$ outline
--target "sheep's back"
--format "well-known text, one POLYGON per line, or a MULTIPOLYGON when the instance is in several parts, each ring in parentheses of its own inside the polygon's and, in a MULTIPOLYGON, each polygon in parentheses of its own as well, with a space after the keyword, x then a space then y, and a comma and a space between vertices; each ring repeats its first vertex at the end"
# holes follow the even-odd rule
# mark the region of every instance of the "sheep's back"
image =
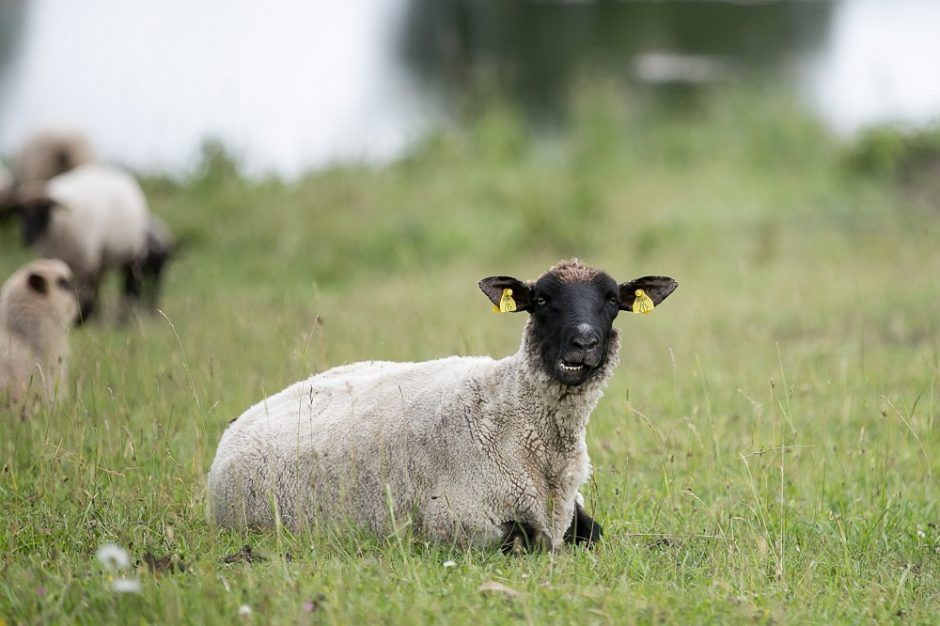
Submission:
POLYGON ((363 362, 336 368, 297 383, 249 408, 226 429, 209 474, 209 490, 218 521, 228 526, 245 510, 248 525, 270 525, 270 497, 275 494, 283 517, 296 524, 311 513, 307 501, 317 499, 331 513, 346 515, 362 524, 378 529, 385 519, 385 485, 393 485, 395 501, 407 507, 419 491, 427 486, 422 483, 422 468, 434 467, 447 445, 441 434, 454 432, 453 424, 442 424, 456 417, 449 409, 466 380, 485 375, 493 361, 486 357, 452 357, 423 363, 363 362), (252 501, 257 493, 268 494, 252 501))
POLYGON ((145 250, 149 213, 145 197, 137 182, 128 174, 116 168, 103 165, 93 164, 80 167, 49 180, 48 189, 49 196, 64 207, 54 213, 48 244, 58 256, 75 266, 95 271, 101 265, 117 264, 141 257, 145 250))
POLYGON ((382 361, 361 362, 335 368, 296 383, 251 407, 229 426, 220 445, 221 452, 228 437, 241 433, 248 438, 263 433, 266 440, 279 437, 286 439, 286 445, 292 445, 298 432, 343 438, 329 442, 340 447, 346 441, 362 439, 378 432, 389 433, 398 430, 414 432, 433 427, 433 408, 452 396, 456 388, 476 370, 493 361, 486 357, 451 357, 445 359, 416 363, 405 363, 382 361))

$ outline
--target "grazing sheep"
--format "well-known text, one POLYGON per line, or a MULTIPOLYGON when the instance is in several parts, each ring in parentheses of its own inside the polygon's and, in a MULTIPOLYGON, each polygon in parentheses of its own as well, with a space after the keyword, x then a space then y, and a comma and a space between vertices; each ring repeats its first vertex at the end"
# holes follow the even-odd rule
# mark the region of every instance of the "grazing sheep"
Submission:
POLYGON ((590 543, 600 538, 600 527, 584 511, 578 491, 592 471, 585 442, 587 421, 618 361, 619 338, 611 324, 620 310, 649 310, 674 291, 678 283, 667 277, 644 277, 619 285, 607 274, 574 260, 559 263, 533 282, 502 276, 483 279, 478 285, 499 310, 529 312, 519 351, 496 362, 488 357, 452 357, 421 363, 363 362, 336 368, 295 384, 246 410, 224 433, 208 477, 209 505, 217 522, 224 527, 271 527, 277 518, 290 527, 347 520, 378 533, 409 516, 418 532, 436 541, 475 546, 511 545, 518 542, 555 549, 564 541, 590 543))
POLYGON ((89 141, 82 133, 67 129, 48 129, 34 133, 24 142, 16 154, 12 164, 14 177, 18 185, 39 181, 45 181, 81 165, 93 162, 95 157, 89 141))
POLYGON ((58 260, 42 259, 30 263, 16 271, 0 288, 0 405, 28 408, 28 399, 35 394, 50 403, 65 393, 64 381, 69 351, 68 331, 76 316, 78 309, 72 290, 72 272, 66 264, 58 260))
POLYGON ((129 299, 138 300, 141 294, 142 263, 147 256, 150 215, 145 197, 137 181, 129 174, 115 167, 98 164, 87 164, 55 177, 44 183, 35 183, 20 190, 17 209, 22 219, 24 241, 42 256, 61 259, 69 265, 75 274, 82 319, 87 319, 96 307, 101 279, 109 268, 120 267, 124 273, 124 294, 129 299))

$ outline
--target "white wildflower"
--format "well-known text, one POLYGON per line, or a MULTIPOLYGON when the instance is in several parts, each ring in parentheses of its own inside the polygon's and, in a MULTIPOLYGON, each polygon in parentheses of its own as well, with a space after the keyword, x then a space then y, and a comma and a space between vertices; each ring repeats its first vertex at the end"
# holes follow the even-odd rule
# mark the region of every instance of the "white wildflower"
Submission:
POLYGON ((121 571, 127 569, 130 565, 130 560, 127 551, 113 543, 107 543, 100 546, 96 552, 96 557, 107 570, 114 572, 121 571))
POLYGON ((238 610, 238 613, 241 618, 247 618, 251 616, 252 612, 251 607, 247 604, 241 604, 238 610))
POLYGON ((132 593, 140 593, 142 589, 140 581, 135 579, 120 578, 113 581, 112 584, 112 590, 117 593, 127 594, 132 593))
POLYGON ((452 560, 448 560, 443 563, 443 567, 447 568, 451 568, 456 566, 457 564, 456 562, 452 560))

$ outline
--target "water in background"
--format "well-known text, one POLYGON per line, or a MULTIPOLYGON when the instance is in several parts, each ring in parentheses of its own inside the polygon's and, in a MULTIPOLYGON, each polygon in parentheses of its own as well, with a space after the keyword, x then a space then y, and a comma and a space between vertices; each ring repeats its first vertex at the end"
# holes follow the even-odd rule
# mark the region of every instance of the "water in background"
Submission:
POLYGON ((286 176, 336 160, 386 160, 401 152, 435 114, 433 101, 422 98, 395 51, 406 2, 402 0, 351 1, 313 0, 302 2, 235 0, 13 0, 0 6, 19 5, 21 34, 9 60, 0 66, 0 152, 9 153, 31 129, 48 125, 84 128, 105 158, 143 169, 178 170, 194 162, 204 138, 217 139, 243 157, 249 172, 273 171, 286 176))
POLYGON ((143 0, 10 0, 0 3, 0 153, 9 153, 30 130, 49 125, 68 125, 86 130, 104 157, 139 169, 179 171, 193 164, 203 139, 215 137, 241 156, 249 173, 272 172, 289 177, 337 161, 381 162, 395 157, 432 127, 459 113, 467 95, 484 80, 499 85, 537 117, 559 112, 574 81, 585 72, 610 74, 626 82, 664 84, 767 79, 788 85, 842 133, 879 120, 928 121, 940 114, 940 40, 933 32, 940 23, 940 3, 933 0, 876 0, 741 2, 543 2, 496 0, 361 0, 357 1, 143 0))

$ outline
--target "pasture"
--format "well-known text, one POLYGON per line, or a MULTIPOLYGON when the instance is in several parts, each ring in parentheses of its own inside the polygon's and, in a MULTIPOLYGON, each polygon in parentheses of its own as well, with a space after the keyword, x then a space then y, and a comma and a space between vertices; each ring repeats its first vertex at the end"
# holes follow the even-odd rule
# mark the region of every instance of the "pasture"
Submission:
MULTIPOLYGON (((677 112, 600 88, 571 102, 571 135, 533 132, 510 107, 492 102, 460 130, 442 132, 387 168, 338 167, 289 182, 244 179, 227 156, 210 148, 201 168, 186 179, 144 178, 151 205, 188 243, 170 270, 160 316, 141 316, 122 329, 105 322, 72 332, 71 399, 24 422, 6 415, 0 428, 0 624, 83 623, 474 623, 936 623, 940 614, 940 205, 925 183, 852 169, 849 147, 777 95, 756 90, 701 97, 677 112), (587 427, 595 476, 583 495, 606 533, 599 547, 520 556, 426 545, 405 526, 380 539, 352 531, 238 533, 215 529, 205 518, 205 478, 221 433, 248 406, 306 376, 340 364, 367 359, 422 360, 453 354, 509 355, 518 347, 523 315, 494 315, 476 282, 493 273, 532 278, 557 260, 576 255, 621 280, 652 273, 674 276, 681 287, 649 316, 621 314, 622 364, 587 427), (128 549, 141 593, 117 594, 94 552, 108 541, 128 549), (519 593, 478 592, 493 580, 519 593)), ((9 224, 0 230, 0 276, 29 258, 9 224)))

